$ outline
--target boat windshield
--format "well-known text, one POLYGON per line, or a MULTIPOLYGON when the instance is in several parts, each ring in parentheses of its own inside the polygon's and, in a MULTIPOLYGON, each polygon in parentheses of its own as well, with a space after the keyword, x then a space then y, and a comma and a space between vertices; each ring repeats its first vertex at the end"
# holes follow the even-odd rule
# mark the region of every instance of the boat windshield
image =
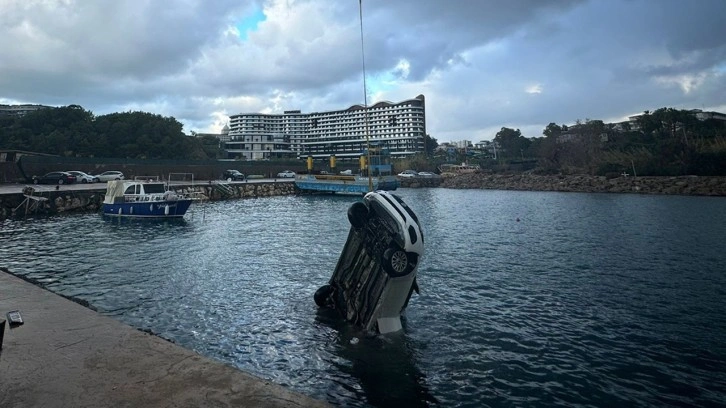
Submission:
POLYGON ((156 184, 144 184, 144 192, 147 194, 162 194, 166 191, 163 184, 159 183, 154 183, 156 184))

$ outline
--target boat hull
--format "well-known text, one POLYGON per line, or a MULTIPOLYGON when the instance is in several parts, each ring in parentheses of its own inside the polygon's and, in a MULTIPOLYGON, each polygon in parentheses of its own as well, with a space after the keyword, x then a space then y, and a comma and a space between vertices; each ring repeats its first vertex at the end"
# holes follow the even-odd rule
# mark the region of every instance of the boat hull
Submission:
MULTIPOLYGON (((364 177, 341 178, 337 179, 330 177, 317 179, 315 176, 300 176, 295 181, 296 187, 304 191, 350 194, 365 194, 370 191, 369 186, 368 179, 364 177)), ((371 179, 372 190, 383 190, 392 191, 397 189, 399 185, 398 180, 394 177, 380 177, 371 179)))
POLYGON ((147 202, 131 203, 103 204, 103 214, 107 216, 141 218, 176 218, 183 217, 192 203, 192 199, 180 199, 182 200, 147 202))

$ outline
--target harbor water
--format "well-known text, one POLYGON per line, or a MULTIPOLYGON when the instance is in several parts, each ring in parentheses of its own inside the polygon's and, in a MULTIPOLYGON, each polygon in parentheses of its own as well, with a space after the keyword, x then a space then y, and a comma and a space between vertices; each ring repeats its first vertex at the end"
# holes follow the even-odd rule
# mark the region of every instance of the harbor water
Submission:
POLYGON ((550 407, 555 406, 725 406, 726 400, 726 204, 725 198, 438 189, 401 189, 397 192, 416 212, 424 227, 426 253, 418 272, 420 295, 414 295, 404 315, 404 331, 383 337, 364 333, 314 305, 313 293, 329 279, 348 233, 347 208, 360 197, 331 196, 279 197, 196 204, 183 221, 134 221, 105 218, 98 213, 0 221, 0 266, 37 281, 53 292, 87 301, 95 310, 143 330, 148 330, 194 351, 338 406, 550 407))

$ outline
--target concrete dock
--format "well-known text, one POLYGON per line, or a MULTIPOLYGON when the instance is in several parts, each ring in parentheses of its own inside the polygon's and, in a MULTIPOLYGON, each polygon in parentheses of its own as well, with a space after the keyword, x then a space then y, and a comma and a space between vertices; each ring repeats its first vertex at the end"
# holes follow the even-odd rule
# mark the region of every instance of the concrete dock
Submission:
POLYGON ((294 392, 183 348, 153 335, 142 332, 0 270, 0 319, 7 319, 6 313, 14 309, 21 312, 25 324, 11 328, 5 322, 4 339, 0 353, 0 408, 29 407, 323 407, 329 404, 294 392))

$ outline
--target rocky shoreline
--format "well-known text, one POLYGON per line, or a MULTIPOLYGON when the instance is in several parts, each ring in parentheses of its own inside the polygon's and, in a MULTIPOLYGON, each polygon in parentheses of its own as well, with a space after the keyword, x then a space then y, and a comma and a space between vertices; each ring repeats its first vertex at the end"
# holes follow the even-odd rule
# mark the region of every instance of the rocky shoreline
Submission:
POLYGON ((401 187, 410 188, 439 187, 457 189, 486 189, 532 191, 584 192, 593 193, 626 193, 678 195, 726 196, 726 176, 688 176, 666 177, 625 177, 609 178, 601 176, 579 175, 546 175, 524 174, 494 174, 472 173, 434 178, 420 178, 400 179, 401 187))
POLYGON ((440 178, 440 187, 460 189, 485 189, 541 191, 577 192, 600 193, 625 193, 679 195, 726 196, 726 176, 688 176, 666 177, 637 177, 629 176, 625 177, 609 178, 602 176, 578 175, 545 175, 523 174, 508 174, 504 175, 473 173, 440 178))

